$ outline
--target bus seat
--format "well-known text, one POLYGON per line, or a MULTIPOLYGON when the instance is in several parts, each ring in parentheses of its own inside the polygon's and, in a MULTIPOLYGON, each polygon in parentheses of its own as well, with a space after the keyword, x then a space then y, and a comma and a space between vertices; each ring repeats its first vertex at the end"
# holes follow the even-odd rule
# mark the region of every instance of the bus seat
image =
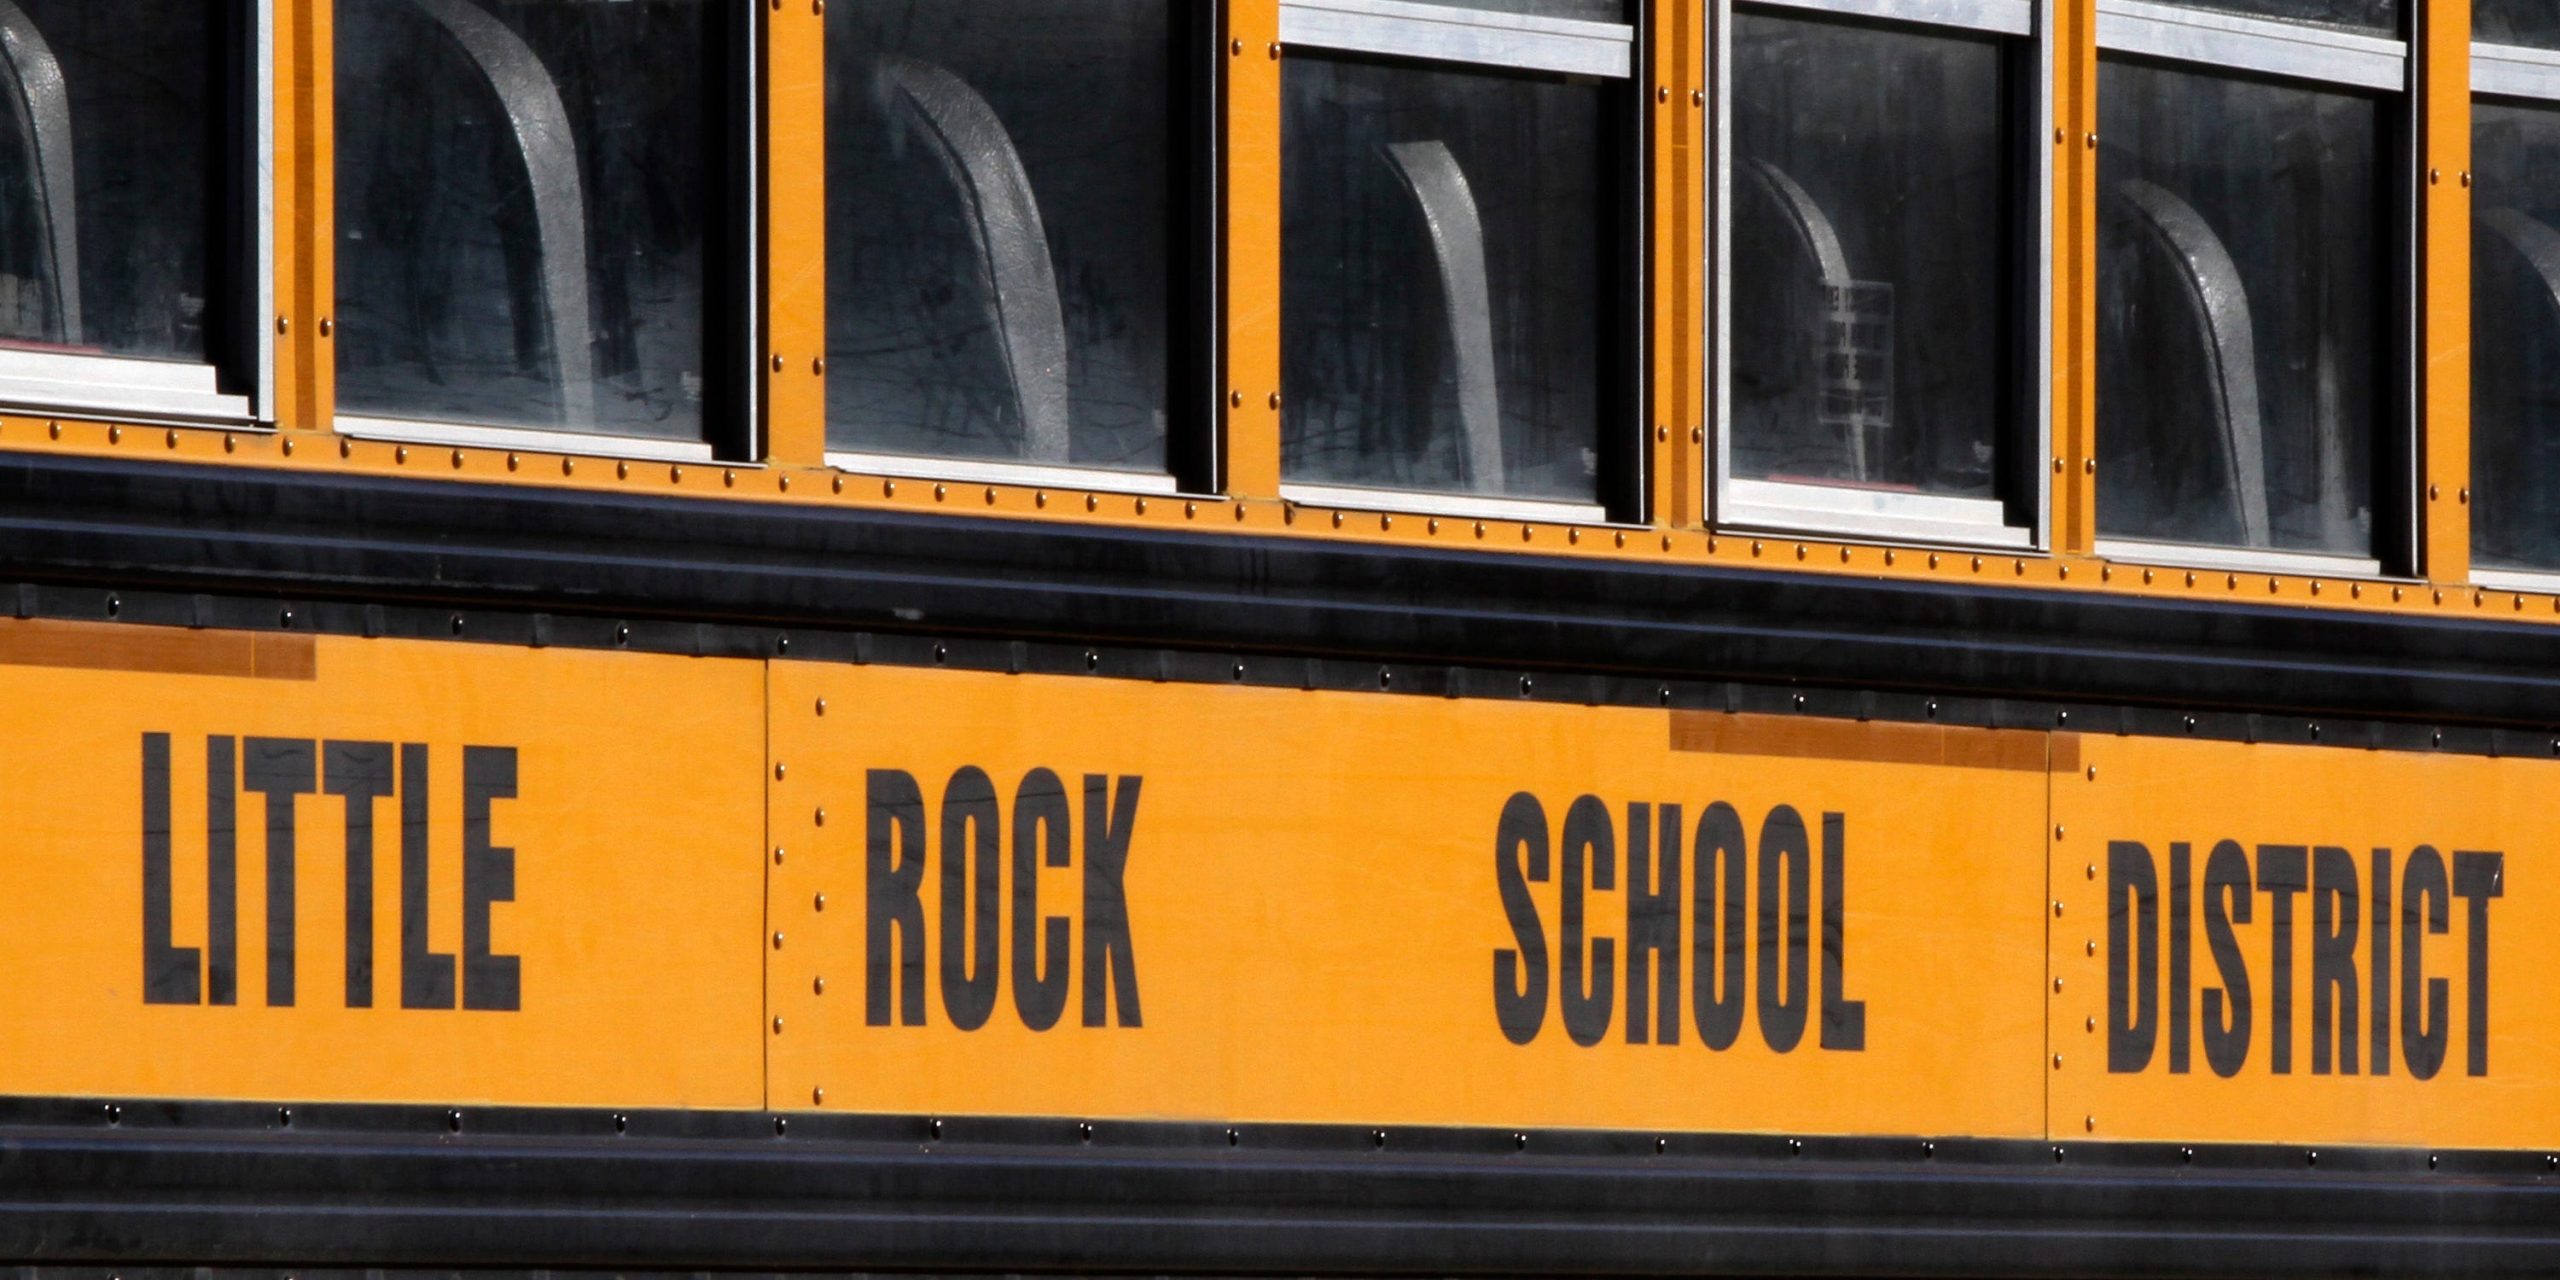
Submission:
POLYGON ((0 72, 8 81, 6 96, 21 153, 29 158, 29 169, 39 189, 33 194, 43 229, 42 259, 52 287, 53 336, 65 345, 82 343, 81 291, 71 117, 67 90, 59 61, 46 41, 20 7, 9 0, 0 0, 0 72))
POLYGON ((2135 211, 2141 251, 2164 256, 2177 268, 2169 275, 2180 283, 2199 341, 2208 402, 2215 418, 2214 438, 2230 479, 2243 544, 2262 547, 2270 541, 2262 416, 2250 306, 2238 269, 2220 238, 2193 207, 2169 190, 2139 178, 2119 182, 2115 192, 2135 211))
POLYGON ((591 317, 588 294, 586 206, 576 141, 554 79, 523 39, 469 0, 410 0, 448 33, 485 79, 509 121, 527 176, 535 215, 541 295, 558 384, 563 425, 582 428, 596 422, 591 317))
POLYGON ((1393 169, 1414 199, 1430 239, 1441 283, 1455 366, 1465 482, 1482 492, 1500 492, 1506 483, 1501 413, 1490 309, 1490 289, 1481 214, 1465 172, 1447 146, 1435 140, 1389 144, 1384 150, 1393 169))
POLYGON ((893 103, 931 144, 931 152, 965 205, 964 224, 986 275, 991 324, 1000 342, 1024 434, 1024 458, 1053 465, 1069 463, 1071 417, 1063 305, 1037 201, 1013 140, 986 100, 957 76, 935 64, 894 56, 884 58, 881 73, 893 103))

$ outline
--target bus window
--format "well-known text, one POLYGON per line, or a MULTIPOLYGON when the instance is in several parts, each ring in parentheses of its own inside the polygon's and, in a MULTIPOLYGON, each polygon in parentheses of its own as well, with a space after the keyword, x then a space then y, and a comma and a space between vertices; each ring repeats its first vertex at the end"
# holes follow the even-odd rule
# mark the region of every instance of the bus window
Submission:
POLYGON ((2472 553, 2477 576, 2487 580, 2560 572, 2560 179, 2560 73, 2545 50, 2560 49, 2560 7, 2543 0, 2476 0, 2473 89, 2486 95, 2474 109, 2472 335, 2472 553))
POLYGON ((340 0, 336 11, 338 391, 344 428, 400 432, 435 424, 618 436, 593 448, 646 452, 651 441, 683 454, 705 453, 706 390, 724 382, 717 362, 732 358, 711 336, 706 273, 718 269, 722 205, 733 198, 722 158, 724 9, 712 0, 633 0, 611 4, 474 0, 340 0))
POLYGON ((1344 0, 1283 2, 1282 243, 1283 481, 1296 497, 1357 504, 1430 493, 1592 519, 1630 487, 1635 295, 1632 34, 1627 4, 1604 0, 1516 0, 1487 4, 1435 3, 1448 17, 1344 0))
POLYGON ((0 400, 27 405, 246 419, 256 378, 257 278, 264 273, 244 209, 232 202, 228 172, 245 150, 244 124, 255 112, 227 101, 250 17, 221 4, 158 4, 140 0, 0 0, 0 88, 10 126, 0 141, 0 400))
POLYGON ((2037 80, 2028 3, 1864 5, 1866 13, 1910 12, 1915 21, 1845 21, 1818 0, 1803 6, 1744 5, 1733 18, 1728 107, 1733 147, 1725 181, 1729 222, 1724 464, 1720 521, 1843 530, 1933 540, 2029 544, 2038 525, 2036 415, 2028 410, 2032 367, 2034 179, 2028 160, 2037 80))
POLYGON ((1120 484, 1168 488, 1168 429, 1178 411, 1174 352, 1204 318, 1190 314, 1182 295, 1194 271, 1176 257, 1190 228, 1182 153, 1201 108, 1190 101, 1188 6, 1169 0, 859 0, 827 10, 828 446, 877 469, 888 455, 1123 473, 1120 484))
MULTIPOLYGON (((2325 27, 2213 15, 2194 24, 2160 16, 2101 27, 2099 206, 2098 520, 2101 537, 2292 556, 2300 568, 2369 573, 2405 552, 2405 536, 2385 534, 2397 504, 2382 486, 2407 483, 2408 414, 2397 394, 2405 384, 2409 321, 2393 274, 2406 259, 2387 228, 2400 222, 2393 174, 2405 172, 2406 45, 2325 27)), ((2248 8, 2397 24, 2394 5, 2288 2, 2248 8)))

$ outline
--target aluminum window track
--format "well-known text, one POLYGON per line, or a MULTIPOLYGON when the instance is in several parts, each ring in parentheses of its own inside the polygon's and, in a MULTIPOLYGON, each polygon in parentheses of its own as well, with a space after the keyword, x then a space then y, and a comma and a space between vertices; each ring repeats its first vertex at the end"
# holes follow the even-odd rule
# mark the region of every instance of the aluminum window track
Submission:
POLYGON ((1810 11, 1849 17, 1946 27, 2004 36, 2027 36, 2035 33, 2035 0, 1749 0, 1754 8, 1810 11))
POLYGON ((2560 99, 2560 51, 2514 46, 2480 43, 2473 45, 2472 86, 2475 93, 2502 96, 2541 99, 2560 99))
POLYGON ((2406 92, 2410 82, 2409 47, 2406 42, 2379 36, 2220 13, 2141 0, 2098 0, 2098 44, 2104 50, 2372 90, 2406 92))
POLYGON ((1634 27, 1626 24, 1555 18, 1396 0, 1284 0, 1280 7, 1280 33, 1283 45, 1616 79, 1632 78, 1634 70, 1634 27))

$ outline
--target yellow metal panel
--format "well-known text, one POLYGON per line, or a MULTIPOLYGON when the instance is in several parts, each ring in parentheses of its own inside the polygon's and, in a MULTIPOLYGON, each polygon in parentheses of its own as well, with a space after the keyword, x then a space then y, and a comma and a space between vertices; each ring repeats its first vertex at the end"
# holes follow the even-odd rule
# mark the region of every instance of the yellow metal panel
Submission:
POLYGON ((766 460, 787 466, 812 467, 823 463, 825 451, 826 251, 824 0, 773 0, 761 7, 764 66, 763 169, 765 185, 764 370, 762 375, 766 460))
POLYGON ((870 1112, 2033 1136, 2041 1132, 2044 738, 2037 734, 1682 715, 1664 711, 780 663, 774 663, 769 1091, 775 1105, 870 1112), (1721 902, 1739 901, 1750 942, 1733 1002, 1696 1010, 1693 840, 1721 801, 1742 857, 1719 859, 1705 916, 1725 939, 1721 902), (1684 882, 1662 905, 1681 993, 1633 998, 1631 926, 1638 849, 1678 847, 1684 882), (1787 894, 1774 931, 1759 924, 1764 883, 1787 894), (1701 1040, 1718 1006, 1735 1019, 1723 1049, 1701 1040), (1568 941, 1575 878, 1591 952, 1568 941), (1552 957, 1543 992, 1523 976, 1552 957), (1676 804, 1675 841, 1656 835, 1676 804))
POLYGON ((2472 214, 2470 50, 2471 0, 2431 0, 2419 7, 2418 75, 2426 181, 2422 190, 2421 443, 2423 480, 2421 561, 2426 577, 2437 583, 2462 583, 2470 577, 2470 291, 2472 214))
POLYGON ((334 0, 278 0, 273 12, 274 129, 273 220, 276 315, 262 321, 275 326, 276 405, 265 406, 282 430, 329 430, 334 413, 334 0))
POLYGON ((2098 118, 2097 107, 2096 0, 2055 0, 2053 138, 2054 187, 2052 448, 2054 548, 2067 555, 2088 555, 2094 548, 2096 536, 2096 398, 2105 392, 2096 385, 2097 248, 2096 235, 2098 118))
POLYGON ((760 1104, 762 670, 756 663, 382 640, 302 638, 282 670, 208 674, 242 637, 172 631, 172 643, 133 643, 141 627, 76 627, 117 662, 17 666, 61 649, 63 625, 0 621, 0 787, 11 819, 0 955, 0 1093, 337 1101, 751 1107, 760 1104), (350 824, 345 782, 364 762, 330 759, 327 744, 370 744, 384 796, 357 810, 371 814, 371 929, 349 929, 350 824), (280 862, 269 795, 304 767, 314 775, 290 806, 291 854, 280 862), (423 900, 404 902, 412 794, 423 800, 423 900), (216 866, 233 867, 233 911, 216 912, 216 866), (370 947, 370 983, 349 979, 347 958, 370 947), (154 828, 165 830, 165 880, 153 874, 154 828), (152 919, 153 882, 167 902, 165 919, 152 919), (218 920, 232 930, 226 966, 218 920), (483 938, 464 921, 485 914, 483 938))
POLYGON ((1647 272, 1651 313, 1646 347, 1651 380, 1651 487, 1647 508, 1653 524, 1674 528, 1701 528, 1707 515, 1704 372, 1706 365, 1706 204, 1705 15, 1702 0, 1660 0, 1651 13, 1653 97, 1650 126, 1652 229, 1647 272))
POLYGON ((1241 499, 1277 498, 1280 483, 1281 261, 1281 50, 1278 33, 1278 0, 1226 0, 1221 200, 1224 213, 1224 401, 1222 455, 1225 493, 1241 499))
POLYGON ((2549 802, 2560 790, 2560 762, 2162 740, 2083 738, 2077 775, 2058 767, 2053 780, 2052 1123, 2055 1133, 2118 1139, 2538 1148, 2560 1143, 2560 1040, 2551 1036, 2548 1013, 2560 999, 2560 877, 2551 857, 2560 829, 2549 802))

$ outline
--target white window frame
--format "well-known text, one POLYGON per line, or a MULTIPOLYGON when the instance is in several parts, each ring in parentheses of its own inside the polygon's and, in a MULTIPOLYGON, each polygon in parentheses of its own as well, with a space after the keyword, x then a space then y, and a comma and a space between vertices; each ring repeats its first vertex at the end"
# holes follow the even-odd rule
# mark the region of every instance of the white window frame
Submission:
MULTIPOLYGON (((255 337, 246 358, 255 367, 239 371, 254 390, 247 394, 223 392, 222 354, 197 362, 0 348, 0 406, 30 413, 87 415, 118 420, 249 427, 273 424, 275 415, 274 14, 272 0, 251 0, 245 15, 252 28, 244 71, 253 90, 246 157, 226 148, 211 158, 217 183, 231 165, 251 166, 251 270, 242 275, 253 283, 255 310, 247 310, 248 298, 207 297, 208 312, 237 313, 255 337)), ((209 245, 209 255, 233 256, 242 246, 217 240, 209 245)), ((229 94, 228 80, 216 80, 216 95, 229 94)), ((222 99, 215 108, 227 111, 236 105, 222 99)))
MULTIPOLYGON (((2472 89, 2475 101, 2483 96, 2525 100, 2560 114, 2560 50, 2474 41, 2471 51, 2472 89)), ((2475 553, 2471 578, 2475 584, 2499 589, 2544 592, 2560 591, 2560 568, 2481 568, 2475 553)))
MULTIPOLYGON (((2377 94, 2400 103, 2404 121, 2415 117, 2414 63, 2410 41, 2366 33, 2145 0, 2097 0, 2098 76, 2105 77, 2104 54, 2128 54, 2176 63, 2191 75, 2242 72, 2284 78, 2329 90, 2377 94)), ((2382 558, 2140 539, 2098 538, 2094 550, 2103 557, 2140 563, 2230 571, 2373 578, 2383 576, 2382 558)), ((2401 227, 2382 227, 2378 245, 2401 239, 2396 259, 2405 297, 2417 297, 2415 223, 2401 227)), ((2417 408, 2413 375, 2395 405, 2403 458, 2417 458, 2417 408)), ((2413 150, 2398 157, 2380 155, 2378 171, 2388 178, 2397 168, 2411 208, 2415 209, 2417 158, 2413 150)), ((2419 366, 2415 312, 2396 318, 2403 367, 2414 372, 2419 366)), ((2417 547, 2416 504, 2411 501, 2408 529, 2374 528, 2377 546, 2417 547)), ((2376 493, 2392 483, 2405 486, 2413 499, 2416 475, 2376 476, 2376 493)), ((2392 419, 2377 413, 2376 432, 2393 431, 2392 419)), ((2401 0, 2405 8, 2425 0, 2401 0)))
MULTIPOLYGON (((1708 393, 1714 425, 1708 467, 1712 523, 1721 528, 2001 550, 2043 550, 2049 543, 2051 476, 2037 462, 2050 452, 2054 184, 2050 148, 2037 147, 2029 188, 2035 231, 2031 313, 2025 318, 2034 341, 2020 418, 1995 445, 2004 454, 2001 471, 2035 476, 2031 519, 2023 526, 2012 521, 2006 500, 1877 491, 1848 485, 1742 478, 1733 474, 1732 355, 1732 27, 1731 5, 1717 5, 1710 36, 1717 98, 1708 181, 1711 214, 1708 393)), ((2033 138, 2049 133, 2053 119, 2053 0, 1751 0, 1759 8, 1887 21, 1911 31, 2032 38, 2036 82, 2032 91, 2033 138)))
MULTIPOLYGON (((1391 56, 1460 67, 1520 70, 1634 83, 1637 76, 1638 33, 1651 0, 1628 0, 1636 16, 1625 22, 1602 22, 1399 0, 1280 0, 1279 23, 1283 49, 1391 56)), ((1472 518, 1594 524, 1610 522, 1605 504, 1338 483, 1284 482, 1280 487, 1284 500, 1313 506, 1472 518)), ((1647 258, 1644 215, 1637 209, 1629 219, 1639 262, 1647 258)), ((1642 432, 1640 418, 1599 422, 1600 431, 1642 432)), ((1631 317, 1641 311, 1641 298, 1628 296, 1631 317)))

